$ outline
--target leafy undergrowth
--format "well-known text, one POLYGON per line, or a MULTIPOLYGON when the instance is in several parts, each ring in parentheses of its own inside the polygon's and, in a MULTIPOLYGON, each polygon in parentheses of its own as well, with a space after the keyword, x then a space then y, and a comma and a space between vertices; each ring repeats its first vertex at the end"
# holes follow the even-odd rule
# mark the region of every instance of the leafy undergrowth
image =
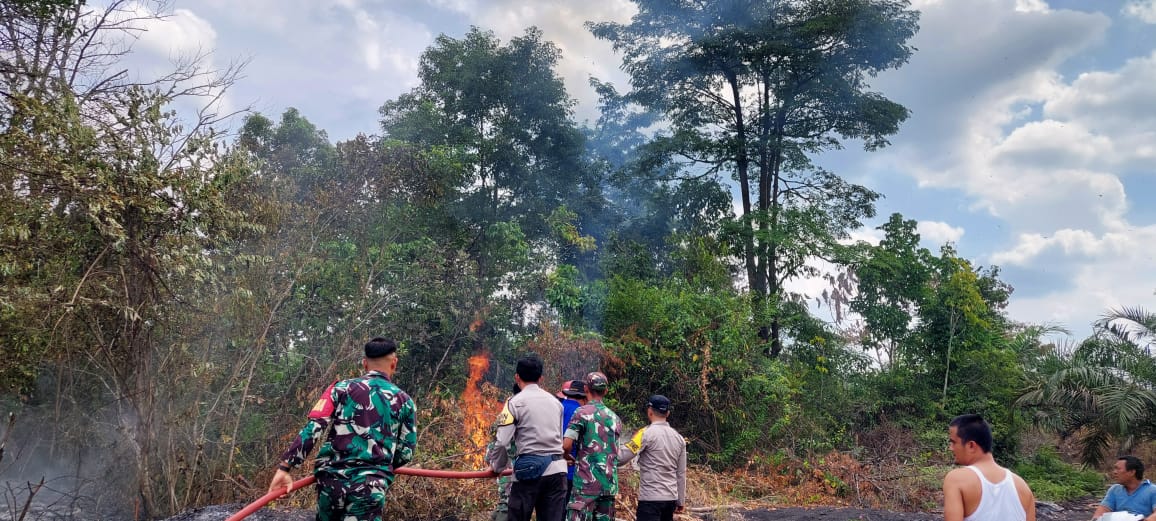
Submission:
POLYGON ((1041 447, 1033 457, 1016 466, 1015 471, 1029 483, 1037 498, 1041 500, 1059 502, 1103 494, 1106 489, 1106 484, 1102 473, 1090 470, 1085 470, 1062 461, 1056 450, 1050 447, 1041 447))

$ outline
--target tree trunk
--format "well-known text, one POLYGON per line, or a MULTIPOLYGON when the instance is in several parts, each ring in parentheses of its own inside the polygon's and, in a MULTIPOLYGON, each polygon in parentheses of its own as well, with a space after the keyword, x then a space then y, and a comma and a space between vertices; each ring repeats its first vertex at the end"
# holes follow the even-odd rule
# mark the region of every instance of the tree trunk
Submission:
POLYGON ((749 168, 750 163, 746 146, 747 134, 742 107, 740 87, 738 83, 737 75, 728 72, 727 80, 731 88, 738 150, 735 158, 741 196, 742 212, 741 218, 744 247, 744 260, 749 284, 752 295, 766 295, 765 283, 760 279, 760 270, 756 266, 757 253, 755 249, 754 234, 751 220, 752 206, 750 189, 749 168))

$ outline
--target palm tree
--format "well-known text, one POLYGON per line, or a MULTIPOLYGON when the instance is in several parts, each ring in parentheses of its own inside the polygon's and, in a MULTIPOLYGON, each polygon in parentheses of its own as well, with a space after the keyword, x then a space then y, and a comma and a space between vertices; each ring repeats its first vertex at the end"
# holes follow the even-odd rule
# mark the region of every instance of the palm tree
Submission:
POLYGON ((1037 425, 1065 437, 1076 435, 1085 464, 1101 464, 1113 444, 1121 451, 1127 451, 1140 441, 1156 439, 1156 361, 1151 352, 1156 340, 1156 314, 1140 308, 1123 308, 1111 310, 1094 324, 1094 335, 1073 346, 1061 346, 1042 358, 1032 376, 1030 386, 1017 401, 1019 405, 1032 408, 1037 425))

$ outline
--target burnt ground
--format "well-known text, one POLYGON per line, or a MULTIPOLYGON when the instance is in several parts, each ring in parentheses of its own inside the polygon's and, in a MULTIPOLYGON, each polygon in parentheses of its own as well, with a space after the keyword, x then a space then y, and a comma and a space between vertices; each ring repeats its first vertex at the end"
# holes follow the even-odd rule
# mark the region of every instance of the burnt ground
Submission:
MULTIPOLYGON (((675 517, 682 521, 702 520, 707 521, 920 521, 936 521, 942 519, 942 512, 918 513, 839 507, 783 507, 733 510, 724 514, 702 513, 675 517)), ((1056 505, 1039 504, 1037 517, 1038 521, 1087 521, 1095 508, 1096 500, 1089 498, 1056 505)), ((242 508, 242 504, 212 506, 185 512, 164 521, 223 521, 242 508)), ((261 510, 246 518, 246 521, 313 521, 313 511, 297 509, 266 509, 261 510)))
MULTIPOLYGON (((169 518, 163 521, 224 521, 230 516, 244 508, 246 504, 236 503, 238 504, 216 505, 190 510, 169 518)), ((244 521, 314 521, 315 515, 313 510, 291 509, 277 509, 263 508, 246 517, 244 521)))
MULTIPOLYGON (((810 508, 792 507, 738 510, 723 515, 699 514, 705 521, 905 521, 935 521, 944 519, 941 511, 925 513, 895 512, 872 509, 862 509, 839 507, 814 507, 810 508)), ((1089 498, 1058 504, 1041 503, 1037 507, 1037 521, 1085 521, 1089 519, 1097 503, 1096 499, 1089 498)))

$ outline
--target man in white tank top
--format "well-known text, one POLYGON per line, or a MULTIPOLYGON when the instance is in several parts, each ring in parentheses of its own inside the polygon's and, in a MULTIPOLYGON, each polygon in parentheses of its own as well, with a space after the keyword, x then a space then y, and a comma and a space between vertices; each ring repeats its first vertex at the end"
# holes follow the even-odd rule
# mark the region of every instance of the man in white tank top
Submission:
POLYGON ((956 417, 949 425, 950 448, 955 458, 955 463, 966 467, 954 469, 944 478, 944 521, 1035 521, 1035 497, 1024 480, 1007 469, 998 465, 991 454, 992 438, 990 425, 979 415, 969 414, 956 417))

